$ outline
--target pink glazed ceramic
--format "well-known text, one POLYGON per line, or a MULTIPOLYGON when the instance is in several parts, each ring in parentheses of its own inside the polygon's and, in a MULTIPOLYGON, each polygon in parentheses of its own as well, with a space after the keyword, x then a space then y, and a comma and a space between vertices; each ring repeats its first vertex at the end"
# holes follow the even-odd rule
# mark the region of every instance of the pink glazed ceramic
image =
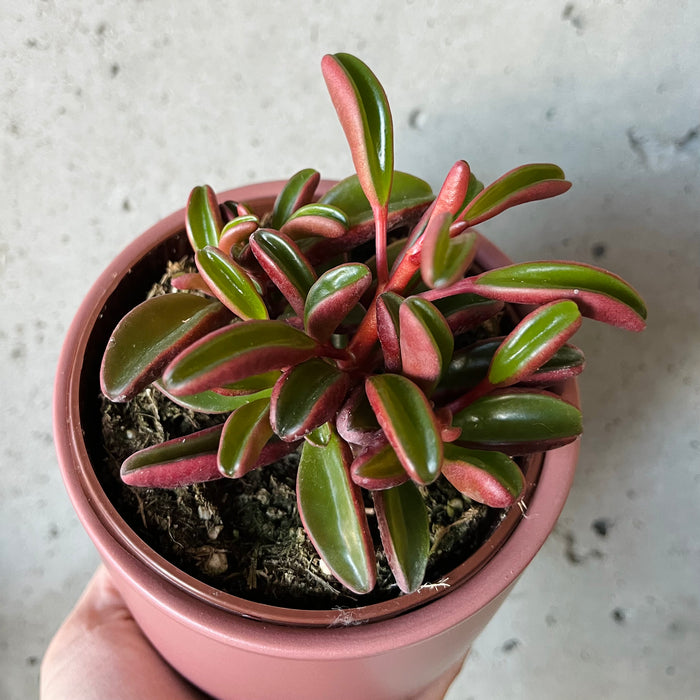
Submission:
MULTIPOLYGON (((457 665, 549 535, 563 507, 574 476, 579 442, 546 453, 536 485, 528 499, 528 518, 515 520, 497 544, 491 540, 482 548, 481 559, 464 583, 456 583, 434 595, 425 594, 409 606, 390 606, 365 615, 361 625, 348 614, 349 626, 319 627, 318 615, 306 625, 303 611, 287 611, 269 606, 247 607, 244 600, 237 613, 223 598, 231 598, 181 573, 149 548, 133 533, 109 502, 91 466, 88 449, 98 418, 87 408, 96 395, 98 367, 104 345, 117 317, 143 298, 146 290, 138 287, 113 294, 122 282, 151 271, 150 281, 160 274, 167 259, 184 254, 183 221, 183 210, 161 221, 124 250, 107 269, 87 295, 72 324, 61 353, 55 388, 54 422, 57 451, 66 488, 78 514, 142 630, 165 659, 186 678, 216 698, 234 700, 305 699, 404 699, 413 697, 457 665)), ((283 183, 274 182, 227 191, 220 196, 260 206, 269 205, 283 183)), ((478 259, 483 268, 507 264, 509 259, 485 240, 478 259)), ((578 386, 572 380, 563 387, 563 397, 578 405, 578 386)), ((343 622, 343 612, 326 611, 326 619, 343 622)))

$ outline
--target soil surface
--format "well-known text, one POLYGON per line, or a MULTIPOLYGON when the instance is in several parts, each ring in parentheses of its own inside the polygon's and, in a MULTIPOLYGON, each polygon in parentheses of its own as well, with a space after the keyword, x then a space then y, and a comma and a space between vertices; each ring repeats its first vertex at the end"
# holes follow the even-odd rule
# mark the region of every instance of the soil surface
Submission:
MULTIPOLYGON (((209 416, 180 408, 163 395, 152 386, 126 404, 114 404, 101 396, 103 457, 98 476, 113 504, 132 528, 151 547, 183 571, 223 591, 254 601, 295 608, 326 609, 371 604, 400 595, 376 535, 378 574, 376 590, 361 597, 342 588, 320 560, 303 529, 297 509, 295 487, 298 458, 297 453, 275 464, 252 472, 239 479, 224 479, 172 490, 126 487, 118 473, 123 460, 137 450, 222 422, 226 416, 209 416)), ((425 584, 437 583, 479 547, 502 519, 504 511, 491 509, 465 498, 442 477, 423 489, 430 516, 431 550, 425 584)), ((166 274, 149 296, 168 292, 170 276, 189 267, 186 261, 170 265, 166 274)), ((371 497, 366 491, 365 505, 372 530, 378 532, 371 497)))

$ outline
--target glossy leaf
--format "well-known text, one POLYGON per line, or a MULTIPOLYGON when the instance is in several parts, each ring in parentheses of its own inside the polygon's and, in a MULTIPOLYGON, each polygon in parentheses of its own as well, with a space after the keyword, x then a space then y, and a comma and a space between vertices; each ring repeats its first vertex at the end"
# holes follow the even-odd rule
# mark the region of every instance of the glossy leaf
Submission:
POLYGON ((258 319, 268 319, 268 313, 264 302, 247 272, 237 262, 217 248, 212 246, 206 246, 196 252, 195 258, 197 266, 203 278, 216 297, 229 309, 243 320, 258 319))
POLYGON ((225 396, 241 396, 248 395, 273 388, 282 373, 276 369, 271 371, 250 376, 236 382, 226 384, 220 387, 216 387, 215 391, 225 396))
POLYGON ((250 243, 251 249, 263 269, 289 302, 293 309, 299 316, 303 315, 306 297, 310 289, 316 280, 316 273, 297 245, 287 235, 267 229, 260 229, 251 236, 250 243))
POLYGON ((363 62, 350 54, 340 53, 326 56, 322 59, 322 71, 333 103, 349 144, 354 165, 363 190, 372 207, 384 207, 388 204, 393 178, 393 131, 391 115, 385 92, 374 74, 363 62))
MULTIPOLYGON (((483 340, 454 352, 453 357, 440 380, 436 391, 441 394, 456 394, 463 393, 473 388, 486 378, 495 352, 503 342, 504 337, 496 337, 483 340)), ((531 374, 520 379, 518 383, 530 386, 547 386, 577 376, 584 369, 585 359, 582 351, 574 346, 568 344, 563 346, 543 365, 531 374)))
POLYGON ((312 430, 334 418, 346 395, 350 385, 350 376, 333 365, 319 358, 314 358, 296 365, 284 372, 276 384, 272 396, 270 420, 274 431, 282 440, 289 441, 299 439, 312 430))
MULTIPOLYGON (((412 175, 399 171, 395 172, 388 206, 389 214, 389 230, 405 222, 408 217, 425 209, 434 198, 434 194, 428 183, 412 175)), ((336 184, 324 195, 320 198, 319 203, 331 205, 343 211, 348 219, 350 229, 372 228, 373 215, 370 204, 360 185, 357 175, 352 175, 336 184)))
POLYGON ((207 335, 176 357, 166 369, 163 379, 166 389, 175 395, 184 396, 220 386, 272 370, 285 368, 311 358, 318 353, 318 346, 309 336, 281 321, 243 321, 207 335))
POLYGON ((272 388, 246 394, 223 394, 210 390, 187 396, 175 396, 166 390, 160 381, 155 381, 154 386, 172 401, 178 405, 196 412, 211 414, 222 413, 228 413, 254 400, 271 397, 272 388))
POLYGON ((444 447, 445 455, 442 473, 455 488, 470 499, 494 508, 508 508, 518 500, 524 488, 525 482, 519 467, 510 457, 497 451, 475 450, 449 444, 444 447))
POLYGON ((213 189, 209 185, 193 187, 188 200, 186 210, 186 226, 187 234, 193 249, 196 251, 207 246, 216 246, 219 240, 219 236, 223 225, 220 209, 213 189))
POLYGON ((437 288, 449 286, 461 278, 472 263, 477 251, 478 236, 475 231, 466 231, 450 238, 450 230, 451 216, 448 212, 441 216, 432 218, 424 234, 421 252, 421 275, 424 282, 428 287, 437 288))
POLYGON ((111 400, 120 402, 129 400, 160 376, 166 365, 185 348, 214 329, 223 325, 231 319, 230 313, 217 301, 190 294, 179 293, 158 296, 141 303, 123 317, 111 335, 103 357, 100 376, 102 392, 111 400))
POLYGON ((506 209, 527 202, 548 198, 564 193, 571 187, 571 183, 565 180, 563 171, 557 165, 545 164, 529 164, 515 168, 487 187, 469 203, 459 217, 472 226, 495 216, 506 209))
POLYGON ((428 484, 435 480, 439 474, 443 456, 442 443, 434 414, 424 394, 415 383, 400 375, 392 374, 370 376, 365 383, 365 391, 379 423, 390 443, 410 477, 419 484, 428 484))
POLYGON ((422 585, 425 575, 430 547, 430 534, 428 512, 423 498, 417 486, 410 481, 386 490, 374 492, 373 496, 381 540, 388 563, 399 587, 406 594, 417 590, 422 585))
POLYGON ((575 302, 583 315, 625 329, 639 331, 644 328, 647 312, 644 302, 636 291, 621 278, 603 269, 578 263, 555 261, 545 261, 517 264, 485 272, 471 279, 471 290, 483 296, 509 302, 531 304, 541 304, 561 299, 569 299, 575 302))
POLYGON ((273 434, 270 424, 270 399, 261 399, 246 404, 234 411, 225 422, 220 441, 217 457, 219 470, 224 476, 235 478, 242 476, 255 467, 260 457, 263 448, 273 434))
POLYGON ((272 228, 279 230, 294 212, 302 206, 310 203, 320 180, 320 174, 312 169, 303 169, 291 177, 277 197, 272 210, 271 223, 272 228))
POLYGON ((399 311, 402 373, 411 379, 427 392, 431 391, 437 383, 444 367, 449 364, 454 347, 454 338, 444 318, 431 303, 419 297, 410 297, 401 304, 399 311))
POLYGON ((316 236, 326 238, 339 238, 347 232, 349 225, 348 219, 343 211, 331 205, 319 203, 312 203, 301 207, 290 216, 281 228, 281 232, 293 239, 304 237, 316 236))
POLYGON ((351 467, 351 471, 353 482, 364 488, 372 490, 380 490, 390 488, 406 482, 409 478, 398 457, 387 440, 377 440, 361 452, 353 461, 351 467))
POLYGON ((372 279, 369 269, 361 263, 347 263, 338 266, 324 273, 313 285, 307 295, 304 311, 304 325, 308 334, 321 341, 327 340, 334 331, 355 306, 371 283, 372 279))
POLYGON ((376 417, 366 396, 364 386, 358 386, 350 394, 338 413, 336 425, 339 434, 348 443, 359 445, 370 445, 375 443, 380 430, 376 417))
MULTIPOLYGON (((504 308, 504 303, 499 300, 487 299, 476 294, 457 294, 439 299, 435 299, 432 303, 444 317, 453 335, 459 335, 476 328, 486 321, 492 318, 504 308)), ((423 298, 430 299, 429 293, 422 293, 423 298)))
POLYGON ((399 311, 404 299, 399 295, 392 292, 387 292, 378 297, 376 306, 377 326, 377 333, 382 349, 386 371, 394 373, 400 373, 402 368, 401 359, 401 350, 399 338, 399 311))
POLYGON ((218 468, 216 455, 223 426, 219 425, 140 450, 129 457, 122 464, 120 474, 123 481, 130 486, 154 488, 174 488, 221 478, 218 468))
POLYGON ((521 320, 516 327, 505 339, 494 355, 488 373, 488 381, 495 386, 505 386, 513 384, 532 374, 550 359, 578 329, 581 324, 581 315, 575 303, 567 300, 552 302, 536 309, 521 320))
POLYGON ((582 432, 581 413, 577 408, 553 394, 541 391, 530 391, 510 388, 482 397, 454 415, 453 424, 463 430, 458 442, 469 447, 500 450, 510 455, 524 454, 551 449, 571 442, 582 432))
POLYGON ((305 529, 320 556, 336 578, 352 591, 361 594, 372 591, 376 580, 376 567, 371 536, 359 488, 352 483, 349 473, 350 452, 346 444, 333 432, 326 446, 317 446, 305 441, 301 453, 297 481, 297 496, 299 512, 305 529))
POLYGON ((247 242, 249 238, 259 227, 259 220, 257 216, 253 215, 246 215, 237 217, 225 224, 221 232, 220 238, 217 245, 219 249, 235 258, 240 251, 247 242))

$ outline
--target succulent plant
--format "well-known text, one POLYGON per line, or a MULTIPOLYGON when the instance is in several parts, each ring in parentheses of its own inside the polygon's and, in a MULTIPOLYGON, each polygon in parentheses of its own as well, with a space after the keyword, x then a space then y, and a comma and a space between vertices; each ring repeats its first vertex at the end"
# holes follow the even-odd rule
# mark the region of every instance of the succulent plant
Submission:
POLYGON ((142 450, 125 460, 121 479, 131 486, 169 488, 221 478, 237 478, 299 449, 298 510, 309 537, 334 576, 353 592, 366 593, 375 586, 375 556, 361 489, 371 490, 382 544, 398 586, 407 593, 422 586, 429 549, 429 524, 421 487, 443 477, 469 498, 502 509, 517 503, 524 484, 515 456, 551 449, 575 440, 581 432, 580 411, 549 389, 584 369, 583 352, 568 343, 584 316, 639 332, 645 325, 646 309, 640 296, 623 279, 594 266, 560 261, 528 262, 490 270, 474 269, 473 262, 481 239, 473 227, 515 205, 561 194, 571 186, 557 165, 524 164, 484 188, 461 159, 452 167, 436 197, 423 180, 394 170, 392 120, 384 90, 370 69, 353 55, 325 55, 321 69, 349 144, 356 172, 316 198, 320 174, 309 168, 296 173, 282 189, 271 212, 259 218, 242 203, 219 202, 209 186, 194 187, 187 205, 185 223, 197 270, 174 279, 175 292, 146 300, 121 319, 108 343, 101 368, 102 391, 112 401, 128 401, 151 383, 175 402, 198 412, 230 414, 221 425, 142 450), (529 308, 506 335, 464 344, 469 332, 502 313, 506 303, 529 308))

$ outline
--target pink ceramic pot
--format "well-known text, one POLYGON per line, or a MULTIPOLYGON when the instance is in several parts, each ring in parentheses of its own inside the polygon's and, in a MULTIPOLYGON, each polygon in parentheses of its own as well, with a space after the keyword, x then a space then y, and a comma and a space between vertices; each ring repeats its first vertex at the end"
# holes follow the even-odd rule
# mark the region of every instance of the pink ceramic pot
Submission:
MULTIPOLYGON (((528 519, 513 517, 510 528, 498 528, 463 581, 448 577, 449 588, 422 591, 409 605, 403 601, 367 607, 358 617, 333 611, 309 614, 248 603, 221 593, 178 571, 139 539, 110 504, 92 469, 90 455, 100 419, 91 408, 98 390, 98 368, 106 340, 118 318, 141 299, 168 259, 185 254, 188 245, 182 234, 184 215, 182 210, 158 223, 124 250, 106 270, 88 294, 72 323, 61 354, 55 388, 54 421, 58 456, 68 493, 80 518, 142 630, 165 659, 185 677, 211 695, 223 699, 384 699, 413 697, 457 665, 553 529, 573 481, 579 442, 546 453, 536 485, 528 498, 528 519), (327 626, 331 620, 344 621, 351 625, 327 626)), ((231 190, 220 197, 268 207, 282 184, 277 182, 231 190)), ((478 261, 486 268, 509 263, 505 256, 485 240, 478 261)), ((578 404, 577 385, 572 380, 563 387, 564 398, 578 404)))

